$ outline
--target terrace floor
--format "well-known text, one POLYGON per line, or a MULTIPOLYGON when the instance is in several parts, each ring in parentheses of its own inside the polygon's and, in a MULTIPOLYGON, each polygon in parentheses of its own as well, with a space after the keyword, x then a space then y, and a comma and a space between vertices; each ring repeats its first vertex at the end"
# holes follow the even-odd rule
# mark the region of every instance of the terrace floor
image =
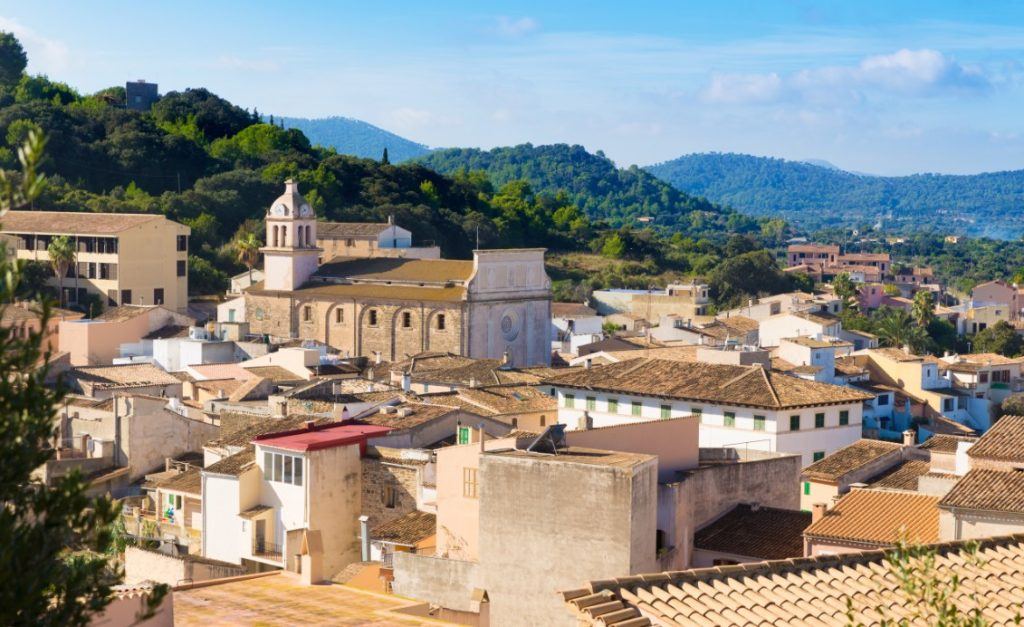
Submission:
POLYGON ((275 626, 280 625, 356 625, 378 626, 391 625, 421 626, 451 624, 434 619, 398 613, 393 610, 417 604, 405 598, 367 592, 344 585, 332 584, 304 586, 291 574, 280 574, 173 592, 175 626, 246 625, 275 626))

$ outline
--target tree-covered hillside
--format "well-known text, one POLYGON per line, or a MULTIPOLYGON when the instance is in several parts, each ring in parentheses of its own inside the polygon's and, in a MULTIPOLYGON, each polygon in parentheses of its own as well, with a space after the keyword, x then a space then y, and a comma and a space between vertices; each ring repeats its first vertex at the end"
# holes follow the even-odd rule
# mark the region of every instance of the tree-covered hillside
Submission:
POLYGON ((909 232, 924 226, 933 227, 941 232, 1012 239, 1024 234, 1024 170, 968 175, 940 175, 926 174, 898 177, 866 176, 799 162, 737 154, 710 153, 689 155, 645 169, 680 190, 702 196, 751 214, 779 216, 807 230, 837 226, 855 226, 870 225, 880 221, 887 230, 909 232))
POLYGON ((316 119, 285 117, 274 117, 275 121, 282 122, 285 128, 294 128, 303 132, 311 143, 334 149, 337 153, 379 160, 387 148, 389 162, 398 163, 426 154, 430 151, 429 147, 402 137, 363 121, 344 117, 332 117, 316 119))
POLYGON ((641 218, 654 218, 654 224, 667 230, 699 235, 709 230, 751 231, 757 229, 757 221, 723 207, 679 191, 636 166, 621 170, 601 153, 591 154, 581 146, 561 144, 537 146, 523 144, 512 147, 500 147, 487 151, 457 148, 434 151, 416 161, 444 173, 479 170, 484 172, 496 186, 517 179, 527 180, 535 190, 554 194, 562 193, 591 218, 604 220, 614 226, 643 224, 641 218))

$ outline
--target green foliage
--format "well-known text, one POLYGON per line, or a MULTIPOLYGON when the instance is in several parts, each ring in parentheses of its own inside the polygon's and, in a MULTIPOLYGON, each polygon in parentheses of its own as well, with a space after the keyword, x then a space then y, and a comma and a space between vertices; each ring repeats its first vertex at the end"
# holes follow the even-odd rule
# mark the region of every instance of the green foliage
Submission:
POLYGON ((235 135, 258 121, 253 115, 205 89, 188 89, 183 92, 172 91, 166 94, 152 106, 152 115, 158 124, 179 123, 188 120, 190 116, 194 118, 194 122, 205 138, 211 141, 235 135))
POLYGON ((1000 321, 995 324, 984 329, 975 334, 971 340, 973 352, 984 353, 996 353, 1008 357, 1014 357, 1020 355, 1024 346, 1024 340, 1008 322, 1000 321))
POLYGON ((754 215, 779 216, 808 230, 836 227, 857 228, 881 221, 887 229, 910 233, 928 228, 947 233, 954 227, 970 235, 1014 239, 1024 233, 1024 217, 1018 209, 1024 202, 1024 170, 963 176, 926 174, 898 177, 868 176, 797 162, 738 154, 709 153, 687 155, 674 160, 648 167, 647 171, 676 188, 754 215))
POLYGON ((899 287, 893 284, 884 284, 883 287, 883 294, 890 296, 901 296, 902 292, 900 291, 899 287))
POLYGON ((6 86, 15 85, 24 72, 27 65, 28 58, 20 42, 11 32, 0 32, 0 85, 6 86))
POLYGON ((927 328, 935 318, 935 298, 933 293, 928 290, 920 290, 914 294, 911 310, 911 316, 918 325, 927 328))
POLYGON ((80 99, 78 93, 64 83, 50 81, 47 77, 41 75, 35 76, 23 75, 14 90, 15 102, 20 103, 28 103, 34 101, 45 101, 57 105, 67 105, 80 99))
POLYGON ((46 263, 38 261, 28 261, 21 266, 20 271, 21 280, 14 295, 17 300, 36 301, 55 299, 58 294, 46 283, 52 275, 52 271, 46 263))
POLYGON ((620 259, 624 256, 625 250, 625 244, 617 232, 606 239, 601 249, 601 254, 605 257, 613 259, 620 259))
POLYGON ((229 277, 227 273, 215 267, 211 262, 204 258, 196 255, 189 255, 188 262, 189 295, 197 295, 216 294, 225 290, 229 281, 229 277))
POLYGON ((69 269, 75 262, 76 256, 76 252, 73 241, 66 235, 61 235, 53 238, 47 248, 51 267, 58 281, 58 289, 60 292, 60 303, 63 308, 64 305, 63 283, 69 269))
POLYGON ((245 128, 229 138, 218 139, 211 144, 210 151, 214 157, 228 162, 237 167, 251 167, 270 163, 290 157, 294 153, 304 154, 310 151, 309 141, 297 130, 283 130, 278 127, 267 124, 256 124, 245 128))
POLYGON ((1000 415, 1005 415, 1024 416, 1024 393, 1015 393, 1010 395, 1002 401, 1000 409, 1000 415))
POLYGON ((910 314, 901 309, 890 309, 882 308, 876 314, 874 333, 878 335, 880 344, 889 347, 901 348, 908 346, 913 353, 919 353, 926 352, 929 347, 929 338, 925 329, 915 323, 910 314))
POLYGON ((750 297, 784 292, 791 287, 789 280, 781 271, 772 255, 763 249, 741 254, 724 260, 710 275, 709 286, 712 296, 717 303, 725 305, 738 305, 745 299, 750 297))

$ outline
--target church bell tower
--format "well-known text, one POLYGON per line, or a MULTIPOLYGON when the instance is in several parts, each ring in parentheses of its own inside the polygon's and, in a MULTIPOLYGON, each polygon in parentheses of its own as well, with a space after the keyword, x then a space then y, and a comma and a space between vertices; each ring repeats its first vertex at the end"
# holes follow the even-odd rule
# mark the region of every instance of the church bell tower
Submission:
POLYGON ((265 290, 291 291, 297 289, 316 271, 321 250, 317 246, 315 213, 299 192, 297 182, 289 178, 285 183, 285 192, 272 203, 266 215, 266 246, 261 249, 264 255, 265 290))

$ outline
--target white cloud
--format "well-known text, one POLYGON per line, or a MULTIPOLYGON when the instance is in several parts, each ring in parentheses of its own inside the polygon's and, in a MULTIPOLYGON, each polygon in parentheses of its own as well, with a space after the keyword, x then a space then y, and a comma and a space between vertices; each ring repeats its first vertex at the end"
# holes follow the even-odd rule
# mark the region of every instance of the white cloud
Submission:
POLYGON ((847 100, 859 100, 871 94, 887 93, 914 96, 934 96, 970 92, 983 92, 992 87, 992 81, 980 68, 962 64, 938 51, 929 49, 912 50, 902 49, 891 54, 870 56, 851 66, 829 66, 807 69, 781 76, 777 73, 757 74, 713 74, 700 94, 705 101, 717 103, 763 103, 795 98, 812 101, 847 100))
POLYGON ((13 33, 21 42, 29 58, 29 71, 47 74, 59 72, 67 69, 71 59, 67 45, 60 41, 43 36, 30 27, 26 26, 14 19, 0 16, 0 30, 13 33))
POLYGON ((537 30, 540 27, 538 21, 530 17, 511 18, 507 16, 500 16, 497 21, 497 31, 504 36, 513 37, 521 37, 537 30))

